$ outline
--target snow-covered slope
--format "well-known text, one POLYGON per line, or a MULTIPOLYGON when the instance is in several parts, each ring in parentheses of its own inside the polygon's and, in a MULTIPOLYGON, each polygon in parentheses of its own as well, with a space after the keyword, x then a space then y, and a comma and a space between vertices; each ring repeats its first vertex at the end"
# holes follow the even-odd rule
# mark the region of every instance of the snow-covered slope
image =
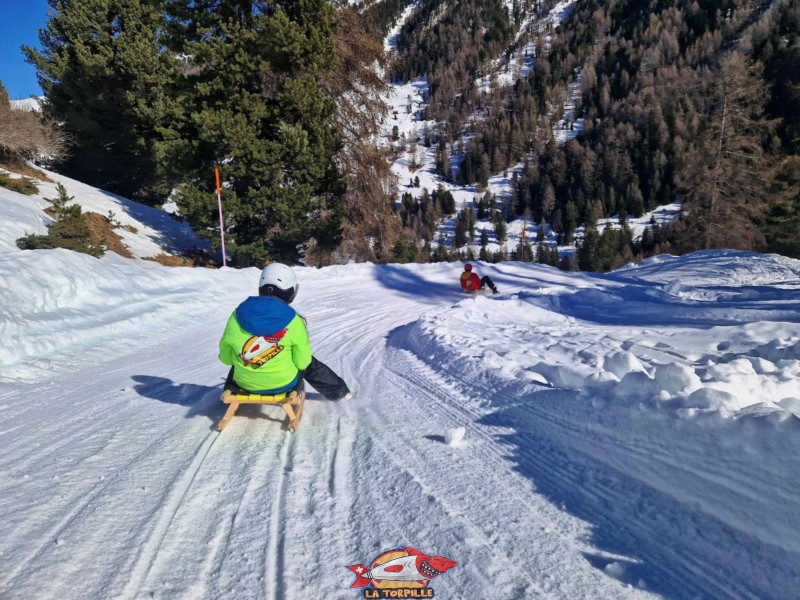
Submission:
MULTIPOLYGON (((209 244, 195 233, 187 223, 179 221, 166 212, 152 208, 49 171, 42 170, 53 182, 35 180, 40 192, 29 197, 0 187, 0 213, 3 217, 3 226, 0 230, 0 252, 17 250, 16 240, 27 234, 43 234, 47 232, 47 225, 53 221, 42 210, 52 205, 45 199, 57 197, 56 184, 62 182, 70 196, 74 197, 74 203, 81 205, 83 212, 95 212, 104 217, 112 217, 119 227, 115 231, 133 256, 139 258, 155 257, 160 254, 176 254, 190 248, 210 249, 209 244)), ((19 177, 12 173, 11 177, 19 177)))
MULTIPOLYGON (((390 116, 384 121, 379 143, 382 147, 395 149, 396 155, 391 168, 398 179, 400 193, 409 193, 418 200, 426 189, 431 193, 440 186, 452 193, 458 210, 469 207, 488 190, 501 202, 506 202, 511 198, 512 177, 522 173, 524 165, 520 163, 489 178, 487 188, 479 190, 475 185, 461 186, 448 182, 436 172, 436 146, 424 147, 425 132, 435 132, 436 121, 423 119, 428 93, 427 77, 423 76, 411 82, 390 84, 386 99, 390 116), (419 178, 418 188, 411 183, 419 178)), ((480 251, 480 232, 485 229, 489 237, 488 252, 496 252, 501 249, 507 253, 518 250, 523 238, 529 242, 537 240, 539 224, 518 217, 508 223, 506 241, 499 242, 492 219, 477 220, 476 238, 466 245, 477 257, 480 251)), ((502 57, 488 67, 491 73, 477 80, 476 87, 488 92, 490 79, 494 78, 501 87, 512 85, 520 77, 526 77, 534 67, 535 43, 529 43, 512 55, 509 63, 502 57)), ((553 132, 558 143, 563 143, 575 137, 583 129, 583 120, 573 113, 580 94, 579 78, 565 92, 563 117, 554 120, 553 132)), ((558 26, 573 10, 574 0, 561 0, 543 17, 537 20, 533 7, 520 26, 516 38, 538 31, 543 35, 547 28, 558 26)), ((682 208, 677 202, 662 206, 637 218, 629 218, 628 223, 635 239, 641 236, 645 228, 655 222, 662 225, 674 221, 682 208)), ((403 12, 385 40, 384 49, 390 56, 396 52, 397 37, 403 25, 416 9, 417 4, 411 4, 403 12)), ((448 247, 454 244, 455 216, 444 219, 433 240, 435 246, 442 234, 448 247)), ((609 226, 619 228, 619 215, 598 221, 598 232, 609 226)), ((557 235, 548 228, 545 233, 545 243, 550 246, 556 246, 557 235)), ((460 158, 454 155, 451 165, 457 174, 460 158)), ((572 253, 576 247, 569 245, 558 248, 563 253, 572 253)), ((575 231, 575 241, 582 239, 584 226, 575 231)), ((451 142, 447 150, 453 156, 455 144, 451 142)), ((545 42, 549 44, 550 35, 545 35, 545 42)), ((467 136, 463 138, 465 145, 469 140, 467 136)))
POLYGON ((102 261, 64 251, 0 251, 2 354, 0 358, 0 594, 4 598, 363 598, 343 565, 361 563, 402 544, 450 557, 460 564, 432 584, 439 598, 794 598, 800 585, 800 389, 799 262, 777 257, 725 252, 658 258, 606 276, 572 274, 528 264, 477 265, 502 289, 499 297, 468 296, 456 291, 460 265, 354 265, 298 270, 302 289, 295 307, 308 318, 315 355, 345 376, 356 394, 350 403, 330 403, 311 392, 300 432, 288 434, 268 408, 246 407, 221 434, 212 429, 224 408, 218 399, 226 369, 216 360, 216 344, 229 312, 256 287, 258 271, 172 269, 140 261, 102 261), (466 436, 455 444, 452 432, 464 427, 466 436))
POLYGON ((32 97, 20 100, 11 100, 10 102, 12 109, 34 112, 39 112, 41 109, 41 104, 43 100, 43 95, 38 97, 32 97))

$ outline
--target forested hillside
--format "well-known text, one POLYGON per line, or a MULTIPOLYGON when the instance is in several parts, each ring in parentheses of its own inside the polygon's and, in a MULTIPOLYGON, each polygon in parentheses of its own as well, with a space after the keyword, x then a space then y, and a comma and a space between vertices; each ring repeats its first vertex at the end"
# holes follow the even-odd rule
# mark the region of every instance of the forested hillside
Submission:
POLYGON ((578 225, 588 225, 580 260, 582 268, 605 270, 638 254, 717 247, 778 250, 797 254, 792 238, 798 234, 798 112, 800 73, 800 8, 789 0, 769 2, 727 0, 683 1, 577 0, 570 16, 554 29, 529 27, 517 42, 498 53, 498 42, 508 41, 507 23, 515 21, 517 2, 507 10, 508 20, 497 19, 493 35, 484 30, 479 67, 470 51, 452 52, 488 23, 470 16, 470 2, 430 3, 404 27, 401 37, 402 63, 395 71, 408 78, 419 74, 425 64, 431 87, 430 111, 442 121, 434 135, 452 157, 440 173, 462 184, 485 186, 490 175, 522 162, 523 168, 502 211, 508 220, 519 214, 550 226, 569 244, 578 225), (535 48, 535 68, 509 86, 493 86, 487 98, 459 84, 455 76, 442 85, 443 72, 478 76, 498 54, 511 55, 527 42, 535 48), (684 216, 671 230, 650 232, 635 246, 623 231, 606 230, 604 241, 592 228, 598 218, 614 215, 635 216, 677 199, 684 201, 684 216), (558 144, 552 133, 553 122, 561 118, 571 90, 576 90, 576 116, 583 130, 566 143, 558 144), (452 117, 466 104, 473 118, 466 120, 452 117), (449 104, 444 90, 452 90, 449 104), (417 24, 424 11, 429 17, 417 24))
MULTIPOLYGON (((521 217, 536 227, 546 261, 556 265, 574 243, 579 268, 603 271, 654 253, 725 247, 800 254, 800 9, 792 0, 574 0, 419 0, 381 0, 354 5, 323 0, 278 1, 86 0, 64 3, 51 0, 51 17, 41 35, 41 50, 26 49, 46 94, 45 119, 58 125, 70 148, 57 168, 63 173, 158 207, 169 198, 200 233, 216 244, 219 232, 213 194, 213 168, 222 168, 229 249, 243 264, 283 258, 318 264, 356 260, 384 261, 452 258, 476 236, 475 219, 489 219, 499 241, 505 224, 521 217), (429 148, 437 181, 426 191, 400 190, 390 167, 399 151, 429 148), (402 107, 425 128, 404 139, 387 128, 389 87, 405 82, 421 82, 422 100, 402 107), (655 226, 637 237, 626 226, 627 220, 673 202, 682 202, 680 218, 669 226, 655 226), (434 242, 443 219, 460 209, 456 236, 434 242), (475 205, 456 204, 444 193, 457 188, 474 192, 475 205), (487 192, 490 177, 505 173, 510 184, 498 195, 487 192), (597 228, 597 220, 615 215, 620 226, 597 228), (391 30, 391 52, 383 50, 391 30)), ((532 259, 533 253, 521 244, 515 258, 532 259)))
POLYGON ((397 236, 399 221, 392 211, 388 167, 373 150, 364 152, 358 142, 374 135, 385 104, 374 99, 384 85, 374 71, 374 63, 383 59, 380 37, 352 8, 322 0, 279 1, 235 0, 228 2, 169 0, 78 0, 67 3, 51 0, 50 18, 40 35, 41 49, 25 48, 29 61, 36 66, 45 96, 44 117, 58 123, 71 146, 66 159, 55 165, 62 173, 158 207, 170 198, 198 231, 219 247, 219 228, 214 195, 214 167, 222 169, 228 250, 243 263, 304 257, 309 263, 328 263, 338 250, 342 261, 357 258, 389 259, 388 255, 370 256, 359 239, 397 236))

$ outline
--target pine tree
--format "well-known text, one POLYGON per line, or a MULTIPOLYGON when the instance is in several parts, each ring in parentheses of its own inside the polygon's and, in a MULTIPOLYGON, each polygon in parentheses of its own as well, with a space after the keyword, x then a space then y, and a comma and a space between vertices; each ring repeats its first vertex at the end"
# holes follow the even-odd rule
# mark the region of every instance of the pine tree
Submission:
POLYGON ((654 235, 651 227, 646 227, 643 232, 640 242, 640 247, 642 252, 646 255, 650 253, 653 249, 655 245, 654 235))
POLYGON ((456 206, 454 197, 452 192, 441 187, 441 192, 440 190, 439 196, 441 204, 441 210, 444 215, 450 215, 455 213, 455 208, 456 206))
POLYGON ((393 249, 393 257, 395 262, 402 263, 407 263, 414 262, 417 260, 419 249, 415 241, 401 237, 396 242, 393 249))
POLYGON ((467 243, 467 237, 469 228, 468 217, 465 211, 467 209, 463 209, 459 213, 456 219, 455 228, 454 246, 459 249, 467 243))
POLYGON ((60 169, 66 174, 97 186, 151 203, 162 200, 169 188, 159 185, 157 174, 158 162, 155 145, 159 137, 158 131, 171 107, 168 85, 177 78, 176 58, 164 49, 161 38, 165 17, 159 0, 50 0, 49 20, 40 34, 41 50, 23 46, 28 61, 36 67, 40 85, 45 94, 44 115, 61 124, 75 146, 60 169))
POLYGON ((600 237, 595 227, 587 225, 582 241, 577 251, 577 264, 580 270, 585 271, 595 271, 599 270, 598 266, 600 262, 597 257, 600 237))
POLYGON ((574 253, 568 253, 561 257, 558 264, 558 269, 565 271, 576 271, 575 257, 574 253))
POLYGON ((484 153, 481 157, 480 160, 477 179, 478 179, 478 185, 484 188, 488 187, 488 180, 491 174, 491 168, 490 161, 488 155, 484 153))
POLYGON ((496 211, 494 220, 495 228, 495 233, 497 240, 498 244, 503 244, 507 239, 507 226, 505 221, 502 216, 502 212, 496 211))
POLYGON ((619 232, 609 225, 605 227, 600 237, 595 256, 596 264, 593 270, 605 272, 609 271, 618 266, 620 261, 618 256, 619 246, 619 232))
POLYGON ((441 231, 437 239, 437 246, 430 258, 431 262, 443 262, 447 260, 448 254, 445 236, 441 231))
POLYGON ((574 232, 577 227, 577 217, 578 213, 575 203, 570 201, 566 205, 566 220, 567 220, 564 240, 566 244, 573 244, 574 232))
POLYGON ((547 254, 547 250, 546 246, 543 241, 538 243, 536 250, 536 262, 540 264, 546 264, 548 259, 547 254))
POLYGON ((435 169, 437 174, 444 178, 449 177, 450 167, 450 158, 444 138, 441 138, 435 153, 435 169))
POLYGON ((53 198, 44 199, 50 202, 57 219, 61 217, 68 209, 68 204, 74 201, 74 196, 70 196, 67 191, 65 186, 59 182, 56 185, 57 196, 53 198))
POLYGON ((476 215, 472 207, 465 208, 467 218, 467 222, 469 238, 471 242, 475 240, 476 215))
POLYGON ((169 48, 188 61, 178 94, 181 103, 179 116, 172 123, 162 150, 181 181, 175 198, 179 208, 195 227, 216 242, 217 211, 209 198, 213 168, 220 165, 225 183, 226 232, 232 250, 260 261, 298 258, 304 243, 326 248, 338 243, 345 181, 334 157, 339 149, 336 131, 336 103, 321 88, 318 80, 333 69, 335 60, 334 9, 326 0, 283 0, 267 4, 254 0, 233 0, 221 3, 214 0, 166 0, 170 18, 169 48))
POLYGON ((556 195, 553 187, 548 180, 543 191, 541 203, 541 210, 542 218, 549 218, 556 204, 556 195))
POLYGON ((778 165, 772 187, 769 191, 769 209, 766 220, 770 250, 796 258, 800 256, 800 156, 795 155, 786 159, 782 164, 778 165))
POLYGON ((490 216, 489 207, 492 201, 492 196, 491 192, 487 190, 479 201, 478 203, 477 218, 480 219, 484 219, 490 216))
POLYGON ((764 239, 756 225, 761 221, 765 207, 765 195, 768 185, 769 164, 764 155, 763 142, 774 128, 774 123, 765 118, 764 113, 767 91, 757 66, 749 65, 741 54, 734 53, 724 59, 713 75, 708 97, 701 99, 712 107, 695 152, 689 156, 686 169, 682 176, 687 195, 689 226, 687 233, 687 247, 697 247, 698 240, 706 248, 719 247, 750 248, 747 230, 751 229, 759 242, 764 239))

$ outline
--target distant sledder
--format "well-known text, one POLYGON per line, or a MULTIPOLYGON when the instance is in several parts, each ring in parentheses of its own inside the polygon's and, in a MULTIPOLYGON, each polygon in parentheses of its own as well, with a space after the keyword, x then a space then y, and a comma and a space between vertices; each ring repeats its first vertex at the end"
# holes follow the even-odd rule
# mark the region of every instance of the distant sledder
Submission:
POLYGON ((230 406, 216 428, 220 431, 229 423, 241 403, 273 404, 280 405, 288 415, 287 428, 295 432, 301 419, 305 399, 304 379, 325 397, 332 400, 348 399, 351 395, 346 383, 326 365, 312 356, 305 320, 289 306, 297 294, 299 287, 295 274, 287 265, 272 263, 263 269, 259 282, 259 295, 250 297, 239 305, 230 317, 219 345, 219 358, 225 365, 231 365, 221 400, 230 406))
POLYGON ((493 294, 499 293, 497 288, 489 276, 479 277, 478 274, 473 271, 473 266, 469 263, 464 266, 464 272, 461 274, 460 283, 463 290, 469 292, 476 292, 486 287, 490 288, 493 294))

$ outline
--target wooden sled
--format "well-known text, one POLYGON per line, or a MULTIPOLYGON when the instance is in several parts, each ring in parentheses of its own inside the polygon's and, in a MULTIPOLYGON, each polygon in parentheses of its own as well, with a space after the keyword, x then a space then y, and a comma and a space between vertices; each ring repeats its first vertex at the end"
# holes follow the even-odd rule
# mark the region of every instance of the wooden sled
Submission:
POLYGON ((229 405, 227 411, 217 425, 216 430, 220 431, 226 427, 233 417, 240 404, 267 404, 280 405, 286 413, 287 417, 286 426, 292 432, 296 431, 302 417, 305 398, 305 393, 294 391, 272 395, 244 394, 235 394, 226 389, 221 396, 222 402, 229 405))

